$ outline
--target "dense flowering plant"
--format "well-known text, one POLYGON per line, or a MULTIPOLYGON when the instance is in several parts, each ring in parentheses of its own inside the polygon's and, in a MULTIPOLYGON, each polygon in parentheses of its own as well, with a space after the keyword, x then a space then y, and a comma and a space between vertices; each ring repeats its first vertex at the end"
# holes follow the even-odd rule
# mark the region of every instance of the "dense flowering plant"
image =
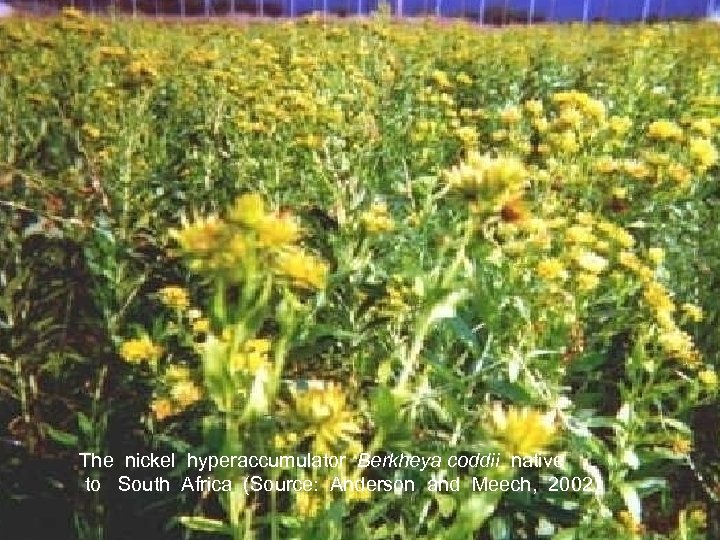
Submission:
POLYGON ((720 107, 720 39, 714 26, 673 24, 642 27, 536 27, 484 32, 466 24, 396 23, 383 14, 359 22, 324 21, 316 17, 275 23, 178 25, 88 17, 72 9, 57 17, 0 22, 0 429, 0 448, 7 444, 19 455, 0 464, 0 483, 13 497, 0 496, 0 522, 16 523, 16 500, 41 501, 44 512, 56 507, 74 517, 75 536, 86 539, 155 534, 297 539, 650 538, 699 540, 713 533, 718 491, 718 276, 720 269, 718 162, 720 107), (63 467, 40 482, 48 497, 19 482, 40 458, 71 461, 82 451, 119 455, 154 451, 235 456, 345 455, 327 467, 219 467, 198 480, 182 465, 168 475, 201 488, 121 499, 108 472, 63 467), (266 481, 272 486, 312 485, 312 490, 245 490, 266 481), (80 480, 92 474, 104 483, 101 493, 83 490, 80 480), (467 467, 449 458, 487 456, 467 467), (525 486, 532 490, 477 489, 481 486, 525 486), (379 457, 378 468, 358 456, 379 457))

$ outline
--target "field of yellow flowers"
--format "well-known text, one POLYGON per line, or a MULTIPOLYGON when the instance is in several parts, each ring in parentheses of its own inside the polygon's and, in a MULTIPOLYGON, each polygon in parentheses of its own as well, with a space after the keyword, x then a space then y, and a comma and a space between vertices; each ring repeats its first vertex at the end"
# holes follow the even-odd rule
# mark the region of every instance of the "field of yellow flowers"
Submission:
POLYGON ((621 27, 550 26, 485 31, 467 24, 393 21, 385 12, 364 20, 176 24, 86 17, 70 8, 59 17, 0 21, 0 528, 19 540, 53 537, 89 540, 138 538, 329 539, 720 539, 720 404, 718 400, 720 253, 720 35, 714 25, 692 24, 621 27), (193 490, 179 488, 198 475, 181 459, 172 471, 88 467, 77 458, 80 451, 103 455, 294 456, 346 456, 345 461, 317 467, 244 465, 214 469, 193 490), (441 462, 425 468, 405 465, 370 466, 355 458, 366 453, 382 459, 403 454, 441 462), (147 481, 161 473, 174 484, 171 491, 122 491, 119 475, 147 481), (536 491, 479 491, 470 479, 529 480, 536 491), (314 490, 244 490, 248 477, 260 477, 275 485, 314 485, 314 490), (452 466, 451 456, 500 455, 500 466, 452 466), (552 467, 519 467, 512 455, 558 458, 552 467), (458 489, 428 490, 430 481, 458 478, 458 489), (350 480, 345 491, 330 489, 335 479, 350 480))

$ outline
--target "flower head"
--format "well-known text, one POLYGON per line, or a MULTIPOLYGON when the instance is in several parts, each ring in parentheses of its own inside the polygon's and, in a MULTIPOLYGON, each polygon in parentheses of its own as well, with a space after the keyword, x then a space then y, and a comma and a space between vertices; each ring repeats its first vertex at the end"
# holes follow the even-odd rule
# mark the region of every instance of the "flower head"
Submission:
POLYGON ((332 448, 339 443, 354 443, 354 437, 360 430, 355 412, 348 408, 347 398, 345 393, 339 385, 329 384, 321 388, 311 388, 296 395, 294 406, 298 417, 307 424, 306 435, 313 437, 313 448, 319 453, 332 453, 332 448))
POLYGON ((528 455, 544 451, 553 441, 556 435, 553 414, 544 414, 537 410, 526 408, 520 409, 514 406, 504 407, 497 402, 490 413, 490 427, 493 434, 503 447, 507 455, 528 455))
POLYGON ((293 285, 305 289, 320 289, 324 288, 327 278, 328 270, 328 266, 325 262, 314 256, 306 253, 298 249, 292 249, 279 254, 275 262, 275 269, 278 274, 289 279, 293 285))
POLYGON ((153 343, 149 337, 143 335, 143 337, 123 342, 120 348, 120 356, 129 363, 137 364, 146 361, 150 363, 156 363, 163 351, 162 347, 153 343))
POLYGON ((159 290, 158 292, 161 302, 168 307, 176 309, 184 309, 188 307, 189 303, 189 296, 187 290, 178 286, 166 286, 159 290))

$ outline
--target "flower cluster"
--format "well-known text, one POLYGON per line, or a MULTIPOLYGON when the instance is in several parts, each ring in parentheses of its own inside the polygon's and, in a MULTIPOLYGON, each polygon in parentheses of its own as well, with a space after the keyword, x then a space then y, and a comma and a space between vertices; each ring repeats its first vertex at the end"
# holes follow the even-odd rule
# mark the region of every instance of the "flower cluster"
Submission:
POLYGON ((289 213, 268 213, 261 197, 255 194, 248 194, 238 198, 225 220, 215 217, 199 219, 179 230, 173 231, 173 235, 195 271, 222 275, 231 281, 237 281, 268 268, 279 278, 300 289, 313 290, 322 289, 325 285, 328 273, 328 264, 296 244, 300 234, 299 224, 289 213))

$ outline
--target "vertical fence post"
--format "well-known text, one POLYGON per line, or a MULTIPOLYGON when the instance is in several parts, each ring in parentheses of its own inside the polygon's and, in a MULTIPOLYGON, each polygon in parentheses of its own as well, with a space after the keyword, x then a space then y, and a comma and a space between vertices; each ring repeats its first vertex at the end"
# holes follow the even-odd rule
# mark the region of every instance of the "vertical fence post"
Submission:
POLYGON ((179 0, 179 6, 181 19, 184 19, 186 15, 186 0, 179 0))
POLYGON ((486 0, 480 0, 479 11, 479 22, 481 26, 484 26, 485 22, 485 18, 486 0))
POLYGON ((528 11, 528 24, 531 25, 534 23, 535 12, 536 6, 536 1, 534 0, 530 0, 530 3, 528 11))
POLYGON ((647 23, 649 17, 650 7, 650 0, 644 0, 642 14, 642 21, 643 23, 647 23))
POLYGON ((590 0, 584 0, 583 9, 583 24, 587 25, 589 21, 590 0))

